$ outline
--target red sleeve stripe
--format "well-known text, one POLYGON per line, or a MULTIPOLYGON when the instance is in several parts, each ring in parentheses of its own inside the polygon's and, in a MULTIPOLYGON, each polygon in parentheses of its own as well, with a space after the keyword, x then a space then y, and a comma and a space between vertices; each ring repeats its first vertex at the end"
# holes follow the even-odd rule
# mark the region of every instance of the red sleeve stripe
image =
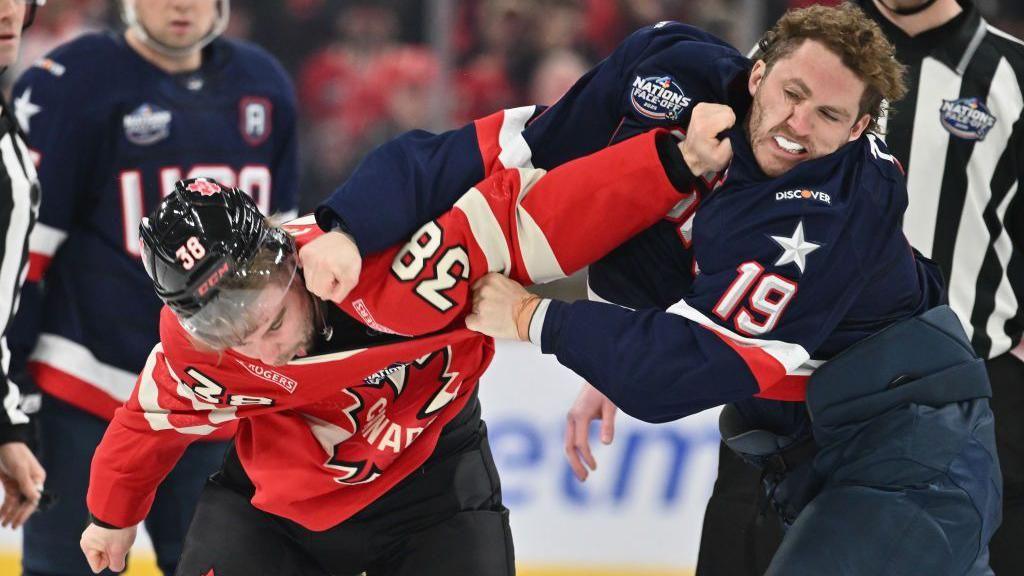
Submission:
POLYGON ((496 169, 503 168, 496 163, 501 150, 499 144, 499 135, 504 117, 504 110, 474 121, 476 130, 477 140, 483 164, 485 178, 496 169))
POLYGON ((28 366, 29 371, 38 386, 47 393, 61 400, 104 420, 109 421, 113 418, 116 410, 123 402, 115 399, 104 393, 98 393, 95 385, 59 369, 40 362, 30 362, 28 366))
POLYGON ((772 387, 756 394, 757 397, 774 400, 789 401, 804 401, 806 396, 806 387, 809 376, 794 375, 784 377, 772 387))
POLYGON ((764 340, 742 336, 719 325, 691 306, 683 299, 668 309, 669 313, 677 314, 697 323, 703 327, 712 331, 719 337, 742 359, 757 382, 760 392, 764 394, 791 376, 806 378, 809 355, 803 347, 796 344, 775 340, 764 340))
POLYGON ((38 282, 44 277, 54 255, 67 237, 67 233, 37 221, 32 231, 29 240, 30 259, 28 277, 29 281, 38 282))
POLYGON ((476 132, 484 169, 485 177, 496 170, 513 167, 531 167, 532 152, 521 134, 536 110, 535 105, 501 111, 475 121, 476 132))
POLYGON ((30 252, 29 257, 29 265, 26 279, 30 282, 40 282, 45 275, 52 261, 52 257, 30 252))

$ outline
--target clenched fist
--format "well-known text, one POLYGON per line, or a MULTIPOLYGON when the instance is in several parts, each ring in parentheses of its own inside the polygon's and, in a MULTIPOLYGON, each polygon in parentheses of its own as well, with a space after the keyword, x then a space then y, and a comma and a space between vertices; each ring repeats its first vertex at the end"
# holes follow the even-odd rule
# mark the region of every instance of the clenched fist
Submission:
POLYGON ((358 281, 361 269, 361 257, 354 241, 349 235, 338 231, 333 231, 322 235, 301 248, 298 254, 307 289, 323 300, 341 302, 355 286, 358 281))
POLYGON ((736 121, 736 116, 733 110, 725 105, 702 102, 694 106, 685 140, 678 144, 685 162, 695 176, 719 172, 727 166, 733 157, 731 142, 727 139, 719 139, 718 134, 732 127, 736 121))
POLYGON ((125 570, 126 556, 135 540, 137 528, 135 526, 119 529, 109 529, 90 523, 81 536, 80 546, 86 557, 92 571, 97 574, 108 568, 113 571, 118 572, 125 570))

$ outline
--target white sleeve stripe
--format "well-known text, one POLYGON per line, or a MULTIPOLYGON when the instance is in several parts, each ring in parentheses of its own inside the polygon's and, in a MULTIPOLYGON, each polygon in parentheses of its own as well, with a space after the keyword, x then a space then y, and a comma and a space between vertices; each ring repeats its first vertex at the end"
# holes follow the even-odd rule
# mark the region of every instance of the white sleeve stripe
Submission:
MULTIPOLYGON (((293 223, 292 221, 296 219, 298 215, 298 210, 296 209, 282 212, 276 212, 270 215, 269 219, 273 226, 280 225, 286 223, 293 223)), ((310 220, 309 224, 315 223, 314 215, 309 215, 303 218, 309 218, 310 220)))
POLYGON ((759 348, 780 363, 786 371, 786 375, 797 375, 799 370, 808 363, 810 356, 802 346, 795 344, 777 340, 765 340, 746 337, 720 326, 691 306, 684 300, 680 300, 666 311, 681 316, 697 323, 727 338, 738 346, 759 348))
MULTIPOLYGON (((19 404, 21 396, 19 387, 13 380, 7 379, 7 390, 3 399, 3 409, 10 423, 15 425, 20 424, 27 424, 29 420, 28 416, 21 411, 19 404)), ((5 363, 11 357, 5 340, 0 338, 0 345, 5 363)), ((4 368, 4 374, 8 373, 7 365, 4 368)))
POLYGON ((20 291, 28 272, 28 242, 30 230, 36 218, 38 207, 32 198, 33 186, 36 180, 34 168, 27 161, 27 156, 19 155, 19 151, 25 152, 24 144, 13 130, 3 134, 0 144, 0 153, 8 180, 0 192, 9 203, 10 211, 5 217, 5 228, 0 228, 0 239, 3 243, 0 249, 0 388, 3 392, 3 409, 6 420, 12 424, 23 424, 28 422, 28 418, 19 408, 20 390, 8 377, 11 357, 4 335, 17 310, 20 298, 20 291))
POLYGON ((527 123, 536 111, 536 105, 517 108, 507 109, 504 112, 502 125, 499 131, 498 139, 501 150, 498 159, 505 168, 533 168, 532 161, 532 151, 522 135, 527 123))
POLYGON ((316 224, 315 215, 313 214, 308 214, 303 216, 286 222, 289 226, 299 226, 314 225, 316 224))
POLYGON ((806 361, 803 365, 793 370, 792 375, 799 376, 810 376, 819 367, 826 362, 823 360, 815 360, 811 359, 806 361))
POLYGON ((542 336, 544 323, 548 309, 551 303, 550 299, 544 298, 538 305, 530 322, 528 333, 529 341, 538 347, 542 345, 542 336))
POLYGON ((68 236, 67 232, 58 229, 39 222, 37 222, 31 233, 30 240, 30 251, 39 254, 50 257, 54 255, 68 236))
POLYGON ((611 302, 602 297, 595 292, 592 287, 588 277, 587 286, 587 297, 589 301, 599 302, 604 303, 611 303, 611 302))
MULTIPOLYGON (((0 141, 0 153, 10 181, 0 193, 10 196, 11 207, 6 229, 0 229, 3 236, 2 262, 0 260, 0 335, 6 332, 7 324, 14 315, 21 285, 26 273, 26 244, 34 215, 34 209, 31 198, 32 183, 23 172, 15 169, 20 163, 10 134, 5 134, 0 141)), ((4 374, 8 370, 5 361, 4 374)))
MULTIPOLYGON (((161 407, 158 400, 159 394, 159 387, 152 375, 156 365, 157 354, 162 352, 162 344, 157 344, 151 352, 139 378, 139 384, 138 401, 144 412, 144 416, 153 431, 174 430, 182 434, 199 435, 208 435, 217 429, 213 426, 205 425, 177 427, 170 422, 169 411, 161 407)), ((183 385, 178 379, 179 387, 183 385)))
POLYGON ((483 194, 476 188, 472 188, 456 202, 455 207, 462 211, 466 217, 475 240, 482 250, 487 260, 488 271, 507 274, 511 267, 511 257, 505 237, 498 221, 483 194))
POLYGON ((606 299, 598 294, 592 287, 590 283, 590 279, 588 275, 587 282, 587 298, 589 301, 598 302, 615 305, 628 310, 634 310, 633 308, 620 304, 611 301, 606 299))
POLYGON ((564 277, 565 273, 558 262, 544 233, 540 228, 526 209, 522 207, 522 201, 529 191, 545 173, 543 170, 527 169, 519 168, 521 187, 516 208, 516 223, 518 234, 520 252, 530 279, 535 283, 540 283, 564 277))
POLYGON ((40 336, 30 359, 66 373, 103 391, 119 402, 126 401, 135 385, 137 376, 131 372, 100 362, 87 347, 58 335, 45 333, 40 336))

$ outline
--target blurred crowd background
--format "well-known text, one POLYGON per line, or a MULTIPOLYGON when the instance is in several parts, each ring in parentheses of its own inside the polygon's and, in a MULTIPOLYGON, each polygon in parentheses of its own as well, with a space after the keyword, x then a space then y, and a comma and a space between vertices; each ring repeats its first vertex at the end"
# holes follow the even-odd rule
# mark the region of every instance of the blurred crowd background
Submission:
MULTIPOLYGON (((257 42, 276 56, 291 73, 299 97, 301 148, 304 168, 300 209, 307 212, 344 180, 366 152, 394 135, 413 128, 445 130, 504 107, 553 103, 573 82, 636 28, 663 20, 681 20, 709 30, 742 49, 753 46, 761 32, 787 8, 816 2, 834 4, 839 0, 233 0, 229 35, 257 42)), ((53 0, 44 7, 24 41, 20 67, 28 66, 54 47, 86 31, 121 27, 116 0, 53 0)), ((976 0, 982 13, 993 24, 1019 37, 1024 36, 1024 0, 976 0)), ((4 77, 10 83, 21 71, 15 70, 4 77)))

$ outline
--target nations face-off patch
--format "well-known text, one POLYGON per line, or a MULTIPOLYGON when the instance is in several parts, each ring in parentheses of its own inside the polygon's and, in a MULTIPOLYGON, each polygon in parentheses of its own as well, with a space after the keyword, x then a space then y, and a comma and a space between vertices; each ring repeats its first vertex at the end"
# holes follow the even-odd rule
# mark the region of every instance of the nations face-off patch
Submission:
POLYGON ((157 106, 146 103, 141 105, 123 118, 123 125, 125 133, 127 139, 134 144, 142 146, 153 144, 168 137, 170 133, 170 125, 172 121, 172 113, 157 106))
POLYGON ((944 100, 940 110, 940 120, 944 128, 953 135, 963 139, 980 141, 984 139, 990 129, 994 126, 997 121, 982 101, 975 97, 952 100, 944 100))
POLYGON ((632 84, 631 101, 634 108, 643 116, 657 120, 674 120, 678 118, 682 110, 691 104, 691 98, 686 96, 676 81, 670 76, 637 76, 632 84))

